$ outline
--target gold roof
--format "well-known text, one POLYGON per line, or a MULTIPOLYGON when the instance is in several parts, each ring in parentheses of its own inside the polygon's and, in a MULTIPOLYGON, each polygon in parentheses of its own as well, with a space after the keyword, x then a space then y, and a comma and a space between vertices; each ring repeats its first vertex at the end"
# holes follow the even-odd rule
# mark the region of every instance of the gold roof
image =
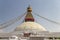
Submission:
POLYGON ((31 13, 27 13, 26 18, 33 18, 33 15, 31 13))

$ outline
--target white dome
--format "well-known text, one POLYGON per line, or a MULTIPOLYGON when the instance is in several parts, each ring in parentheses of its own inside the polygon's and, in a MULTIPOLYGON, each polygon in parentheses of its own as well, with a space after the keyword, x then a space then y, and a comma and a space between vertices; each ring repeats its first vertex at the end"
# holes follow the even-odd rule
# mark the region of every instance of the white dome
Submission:
POLYGON ((38 31, 47 31, 44 27, 39 24, 35 22, 25 22, 23 23, 14 30, 17 31, 35 31, 33 30, 38 31))

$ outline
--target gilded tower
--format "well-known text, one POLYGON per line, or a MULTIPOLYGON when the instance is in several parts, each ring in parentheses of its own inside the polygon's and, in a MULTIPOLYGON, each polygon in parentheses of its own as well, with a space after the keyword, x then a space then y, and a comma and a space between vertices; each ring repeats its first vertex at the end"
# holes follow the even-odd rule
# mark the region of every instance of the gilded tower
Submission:
POLYGON ((27 14, 25 18, 25 22, 30 21, 34 22, 34 19, 32 14, 32 10, 31 6, 28 6, 27 10, 27 14))

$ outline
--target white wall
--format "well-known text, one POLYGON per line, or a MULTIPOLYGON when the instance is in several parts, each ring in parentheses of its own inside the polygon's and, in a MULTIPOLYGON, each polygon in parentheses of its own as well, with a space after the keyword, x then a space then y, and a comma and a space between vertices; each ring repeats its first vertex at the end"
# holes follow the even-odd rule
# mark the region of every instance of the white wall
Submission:
POLYGON ((1 40, 9 40, 7 39, 0 39, 1 40))

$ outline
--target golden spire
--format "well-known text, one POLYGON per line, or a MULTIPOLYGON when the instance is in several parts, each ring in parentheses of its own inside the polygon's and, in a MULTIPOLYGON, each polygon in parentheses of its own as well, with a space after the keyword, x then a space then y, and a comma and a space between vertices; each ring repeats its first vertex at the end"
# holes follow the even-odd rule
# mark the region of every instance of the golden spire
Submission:
POLYGON ((34 19, 32 13, 32 9, 30 5, 29 5, 27 9, 27 14, 25 18, 25 22, 29 21, 33 21, 34 23, 34 19))
POLYGON ((32 12, 32 9, 30 5, 29 5, 27 9, 27 12, 32 12))

